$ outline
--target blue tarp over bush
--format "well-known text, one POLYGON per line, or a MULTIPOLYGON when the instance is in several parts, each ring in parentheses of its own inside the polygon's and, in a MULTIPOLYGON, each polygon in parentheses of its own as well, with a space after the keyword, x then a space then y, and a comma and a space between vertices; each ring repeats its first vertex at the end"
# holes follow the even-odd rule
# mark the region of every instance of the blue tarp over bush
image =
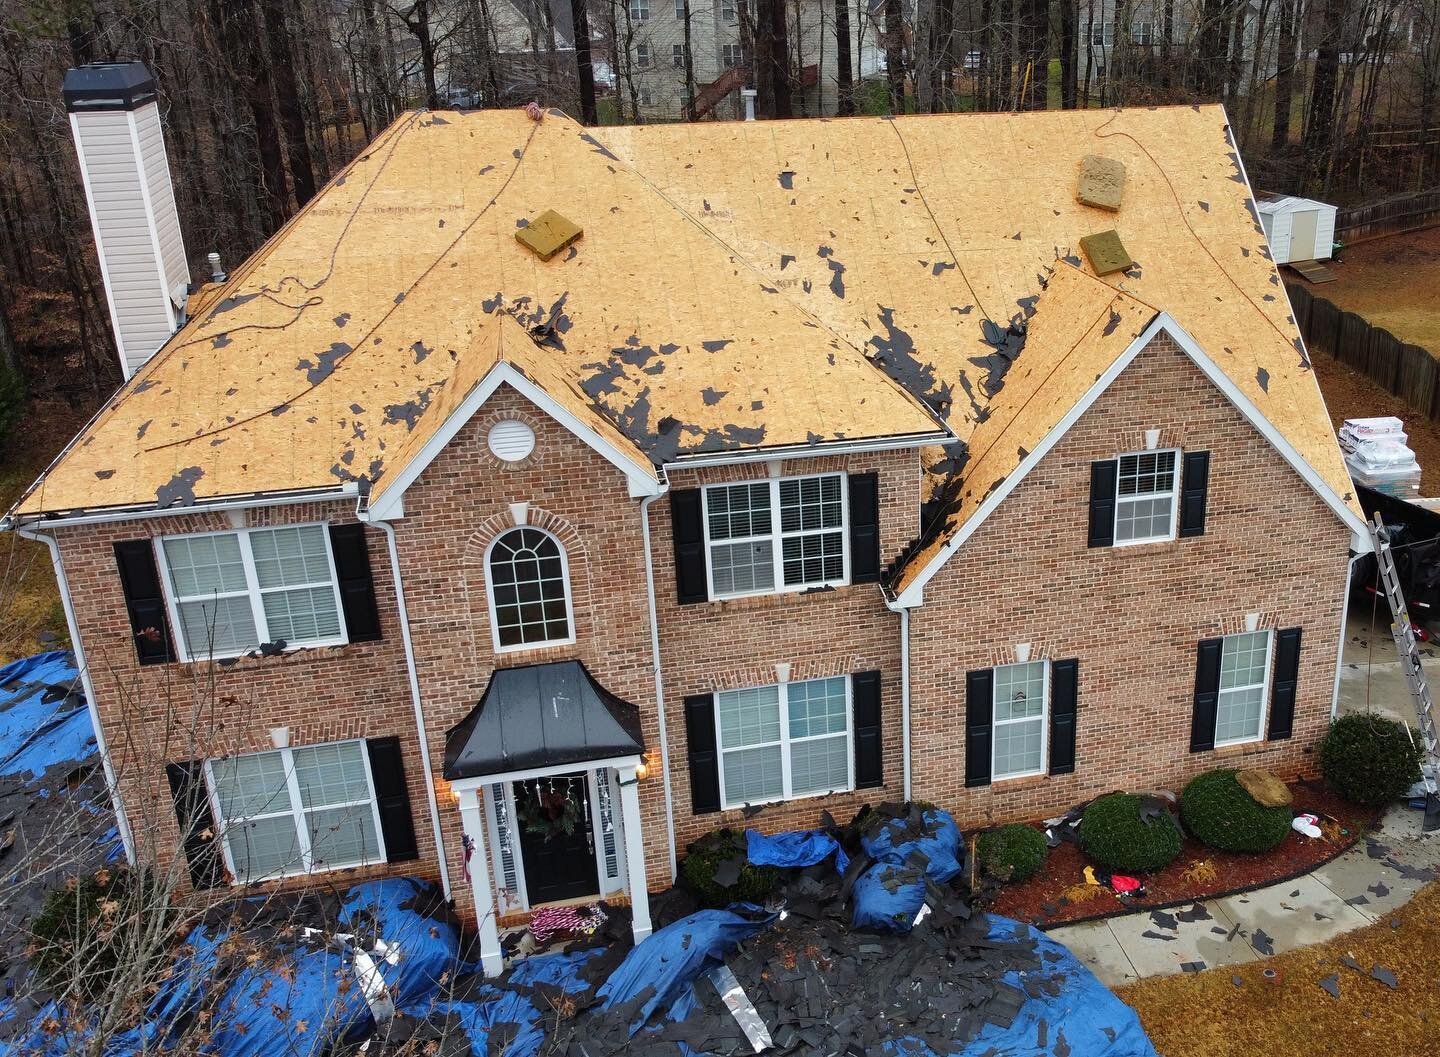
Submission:
POLYGON ((65 651, 53 651, 16 661, 0 669, 0 777, 20 776, 30 783, 40 778, 50 767, 64 763, 77 766, 96 752, 96 740, 72 655, 65 651))
POLYGON ((937 808, 929 808, 919 814, 919 834, 906 817, 889 819, 861 837, 862 848, 875 862, 854 882, 852 923, 855 927, 904 932, 910 929, 925 899, 927 878, 938 885, 948 882, 962 870, 958 857, 962 839, 951 814, 937 808))
POLYGON ((819 830, 787 832, 767 837, 754 830, 746 830, 747 858, 751 864, 790 868, 812 866, 835 854, 837 872, 843 873, 850 861, 837 839, 819 830))

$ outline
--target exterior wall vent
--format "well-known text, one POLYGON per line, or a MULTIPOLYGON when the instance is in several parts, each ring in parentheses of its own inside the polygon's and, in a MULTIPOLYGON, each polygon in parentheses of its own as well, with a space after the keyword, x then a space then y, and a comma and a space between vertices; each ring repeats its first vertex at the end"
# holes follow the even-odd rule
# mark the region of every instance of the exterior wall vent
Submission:
POLYGON ((95 63, 67 71, 62 90, 76 146, 112 324, 125 379, 146 362, 183 323, 190 278, 165 148, 154 79, 143 63, 95 63))

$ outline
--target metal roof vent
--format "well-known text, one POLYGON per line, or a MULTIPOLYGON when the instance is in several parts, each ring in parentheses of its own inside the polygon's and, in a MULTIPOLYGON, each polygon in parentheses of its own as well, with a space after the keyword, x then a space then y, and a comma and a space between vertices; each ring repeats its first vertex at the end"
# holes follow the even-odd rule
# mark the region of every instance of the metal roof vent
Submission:
POLYGON ((1079 242, 1097 277, 1123 271, 1131 266, 1133 262, 1120 239, 1117 231, 1111 229, 1106 231, 1082 237, 1079 242))
POLYGON ((553 210, 547 210, 517 230, 515 239, 533 252, 543 261, 548 261, 561 251, 567 248, 583 236, 583 229, 553 210))

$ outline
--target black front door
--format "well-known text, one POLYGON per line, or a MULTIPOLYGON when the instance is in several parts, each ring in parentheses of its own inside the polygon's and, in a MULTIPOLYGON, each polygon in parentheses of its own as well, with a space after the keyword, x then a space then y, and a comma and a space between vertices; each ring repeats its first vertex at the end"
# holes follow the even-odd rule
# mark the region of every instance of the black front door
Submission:
POLYGON ((520 842, 528 901, 533 905, 597 895, 599 891, 587 776, 584 772, 514 782, 514 793, 519 824, 520 842))

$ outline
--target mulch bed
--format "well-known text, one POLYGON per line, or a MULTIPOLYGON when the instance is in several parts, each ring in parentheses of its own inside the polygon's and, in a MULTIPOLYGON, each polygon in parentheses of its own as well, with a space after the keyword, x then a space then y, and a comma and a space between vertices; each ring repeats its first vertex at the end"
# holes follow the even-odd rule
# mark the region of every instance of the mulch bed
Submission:
POLYGON ((1063 895, 1071 886, 1084 884, 1083 869, 1092 862, 1074 844, 1066 842, 1051 850, 1039 873, 1026 882, 1002 888, 990 909, 995 913, 1025 921, 1042 929, 1146 909, 1156 909, 1254 889, 1302 875, 1343 853, 1378 822, 1379 811, 1351 804, 1316 782, 1290 782, 1296 814, 1307 812, 1336 819, 1343 830, 1333 838, 1310 839, 1292 831, 1274 851, 1257 855, 1221 852, 1187 836, 1178 859, 1159 872, 1142 875, 1146 896, 1122 900, 1106 887, 1098 887, 1095 897, 1073 902, 1063 895), (1196 863, 1208 862, 1214 869, 1214 879, 1207 881, 1185 876, 1196 863))

